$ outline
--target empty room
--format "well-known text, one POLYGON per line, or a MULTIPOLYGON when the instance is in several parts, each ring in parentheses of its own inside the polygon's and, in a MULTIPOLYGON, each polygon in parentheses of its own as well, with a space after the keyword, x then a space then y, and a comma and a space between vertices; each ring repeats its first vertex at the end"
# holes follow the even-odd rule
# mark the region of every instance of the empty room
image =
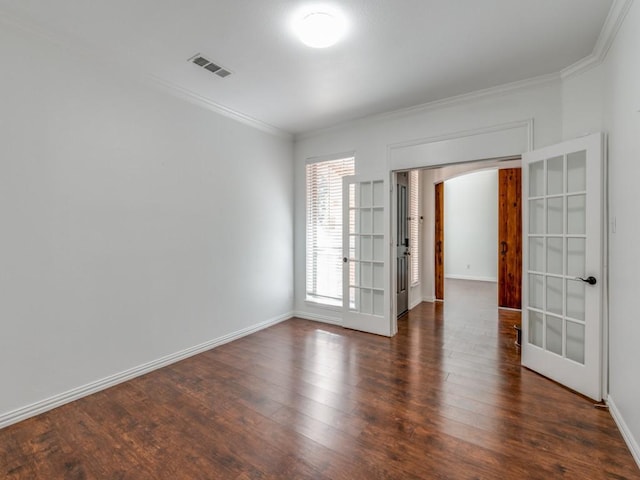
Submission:
POLYGON ((636 190, 640 175, 640 7, 635 0, 210 0, 166 1, 0 0, 0 479, 60 479, 640 479, 640 327, 635 280, 640 269, 636 190))

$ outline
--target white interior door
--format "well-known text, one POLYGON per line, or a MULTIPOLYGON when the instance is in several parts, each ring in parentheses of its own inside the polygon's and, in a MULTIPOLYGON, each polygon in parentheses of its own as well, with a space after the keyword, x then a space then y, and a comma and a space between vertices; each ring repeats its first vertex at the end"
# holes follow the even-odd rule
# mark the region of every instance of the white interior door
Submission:
POLYGON ((343 178, 343 271, 344 327, 387 336, 391 335, 389 307, 389 288, 385 288, 389 277, 388 264, 385 259, 388 254, 387 243, 385 237, 385 225, 389 223, 385 211, 386 195, 386 185, 384 180, 363 180, 355 176, 349 176, 343 178))
POLYGON ((602 367, 603 229, 603 134, 594 134, 523 155, 523 269, 522 364, 576 391, 596 400, 602 399, 602 367))

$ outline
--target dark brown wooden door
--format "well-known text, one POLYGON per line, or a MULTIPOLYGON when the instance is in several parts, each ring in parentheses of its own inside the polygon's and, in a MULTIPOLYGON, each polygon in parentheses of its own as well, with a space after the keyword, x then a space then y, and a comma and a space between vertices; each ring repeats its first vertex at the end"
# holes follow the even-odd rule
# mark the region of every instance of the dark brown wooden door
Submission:
POLYGON ((434 278, 435 286, 435 298, 438 300, 444 300, 444 182, 435 185, 435 258, 435 274, 434 278))
POLYGON ((521 168, 512 168, 499 170, 498 187, 499 192, 498 277, 498 306, 517 309, 521 309, 522 261, 522 230, 521 207, 521 168))

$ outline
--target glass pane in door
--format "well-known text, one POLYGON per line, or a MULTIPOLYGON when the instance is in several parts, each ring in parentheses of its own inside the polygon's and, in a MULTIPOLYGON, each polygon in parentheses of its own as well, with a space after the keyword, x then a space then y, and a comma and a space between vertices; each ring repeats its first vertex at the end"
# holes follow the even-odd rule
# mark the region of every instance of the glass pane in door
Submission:
POLYGON ((584 363, 584 350, 585 330, 583 324, 568 321, 566 325, 566 353, 568 358, 582 364, 584 363))
POLYGON ((547 201, 547 234, 563 234, 563 212, 564 200, 563 196, 558 198, 549 198, 547 201))
POLYGON ((546 311, 559 315, 562 315, 563 303, 563 281, 561 278, 553 277, 547 277, 546 304, 546 311))
POLYGON ((382 181, 352 183, 348 188, 349 222, 348 257, 349 267, 348 307, 351 311, 366 314, 383 315, 384 291, 384 251, 383 194, 384 190, 382 181))
POLYGON ((541 309, 543 308, 544 282, 544 276, 540 275, 529 274, 529 305, 532 307, 541 309))
POLYGON ((563 351, 563 329, 562 327, 563 323, 562 318, 554 316, 548 315, 546 317, 546 349, 558 355, 562 355, 563 351))
POLYGON ((552 237, 547 239, 547 273, 560 274, 560 276, 563 272, 563 239, 560 237, 552 237))
POLYGON ((567 276, 582 277, 585 275, 585 256, 586 240, 583 238, 567 238, 567 276))
POLYGON ((539 347, 543 348, 543 333, 544 321, 543 316, 540 312, 530 311, 529 314, 529 342, 539 347))
POLYGON ((544 249, 545 239, 541 237, 531 237, 529 240, 529 271, 543 272, 545 259, 544 254, 544 249))
POLYGON ((552 158, 547 161, 547 195, 554 195, 563 193, 563 179, 564 171, 563 156, 552 158))
POLYGON ((544 200, 531 200, 529 203, 529 233, 534 234, 541 234, 545 233, 545 221, 544 223, 545 213, 544 200))
POLYGON ((606 238, 603 234, 604 195, 605 139, 604 134, 592 134, 523 154, 523 225, 524 229, 523 254, 524 267, 523 276, 522 346, 521 359, 523 365, 596 401, 600 401, 605 393, 603 355, 604 336, 603 317, 605 294, 601 277, 604 269, 606 238))
POLYGON ((586 195, 574 195, 567 198, 567 233, 572 234, 584 234, 586 226, 586 195))
POLYGON ((528 295, 528 342, 537 347, 579 363, 584 363, 585 313, 585 283, 577 278, 585 276, 586 242, 586 151, 580 151, 564 155, 555 156, 529 164, 528 201, 528 295))
POLYGON ((566 306, 566 315, 573 319, 585 321, 585 283, 579 280, 567 279, 566 306))
POLYGON ((581 192, 586 190, 586 151, 578 151, 580 152, 569 153, 567 156, 567 193, 581 192))
POLYGON ((535 197, 542 196, 545 190, 544 185, 544 162, 540 161, 529 164, 529 197, 535 197))

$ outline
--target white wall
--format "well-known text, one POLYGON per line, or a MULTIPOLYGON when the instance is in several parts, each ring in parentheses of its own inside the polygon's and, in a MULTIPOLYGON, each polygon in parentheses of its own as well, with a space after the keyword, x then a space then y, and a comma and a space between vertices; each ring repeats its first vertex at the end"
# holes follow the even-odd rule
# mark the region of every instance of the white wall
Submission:
POLYGON ((610 395, 626 429, 627 438, 634 445, 636 458, 640 466, 640 376, 637 369, 640 364, 640 324, 638 310, 638 273, 640 269, 640 256, 638 252, 638 240, 640 236, 640 223, 638 219, 638 182, 640 178, 640 61, 640 4, 636 0, 629 11, 604 64, 604 122, 609 134, 609 209, 610 219, 615 221, 615 233, 609 228, 610 336, 610 395))
POLYGON ((288 316, 292 310, 293 191, 292 142, 287 138, 270 135, 149 88, 125 77, 95 68, 93 60, 72 54, 34 36, 2 25, 0 29, 0 222, 0 419, 9 412, 156 359, 259 324, 288 316))
MULTIPOLYGON (((357 121, 330 129, 311 133, 297 138, 294 151, 295 161, 295 311, 300 316, 337 323, 341 323, 341 315, 338 311, 310 304, 305 301, 305 195, 304 167, 306 158, 355 151, 357 174, 387 179, 389 169, 388 146, 415 140, 436 138, 493 126, 533 119, 535 146, 539 147, 555 143, 561 139, 562 127, 561 102, 561 85, 559 80, 532 85, 517 90, 500 92, 436 108, 416 109, 357 121)), ((428 298, 429 285, 423 284, 423 292, 428 298)), ((425 191, 429 188, 425 182, 425 191)))
POLYGON ((604 131, 608 133, 608 225, 609 335, 609 400, 611 411, 640 466, 640 382, 636 366, 640 364, 638 309, 636 276, 640 268, 640 256, 638 252, 638 239, 640 235, 640 226, 638 222, 636 193, 640 176, 640 66, 638 62, 640 42, 640 4, 633 2, 603 63, 583 73, 563 79, 563 138, 570 139, 588 132, 604 131))
POLYGON ((563 80, 562 93, 563 115, 563 139, 567 140, 597 132, 603 131, 604 127, 603 109, 604 69, 601 65, 586 71, 579 75, 572 76, 563 80))
POLYGON ((444 263, 445 277, 472 280, 497 281, 498 181, 497 169, 466 174, 444 182, 444 263))

